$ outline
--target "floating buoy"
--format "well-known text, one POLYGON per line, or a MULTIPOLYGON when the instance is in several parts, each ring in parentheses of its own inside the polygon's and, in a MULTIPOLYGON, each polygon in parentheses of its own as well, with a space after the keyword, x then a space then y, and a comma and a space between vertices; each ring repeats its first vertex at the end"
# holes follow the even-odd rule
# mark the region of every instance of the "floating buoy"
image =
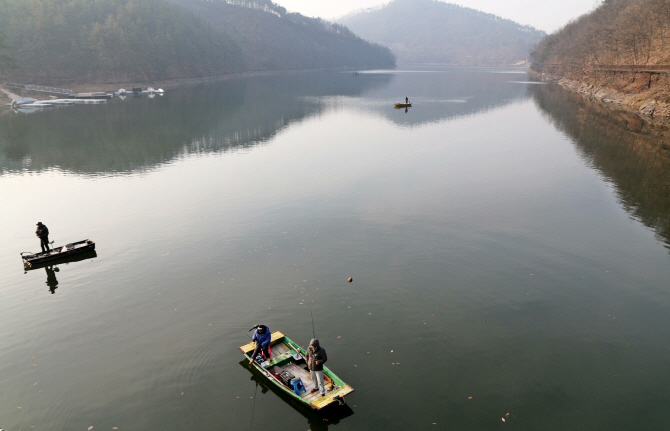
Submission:
POLYGON ((353 282, 353 278, 351 277, 349 277, 348 280, 349 283, 352 283, 353 282))

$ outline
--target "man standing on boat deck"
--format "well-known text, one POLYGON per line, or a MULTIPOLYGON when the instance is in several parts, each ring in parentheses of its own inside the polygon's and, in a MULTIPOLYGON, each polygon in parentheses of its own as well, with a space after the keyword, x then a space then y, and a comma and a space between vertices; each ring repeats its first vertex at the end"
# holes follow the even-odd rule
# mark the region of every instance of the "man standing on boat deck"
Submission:
POLYGON ((324 396, 326 391, 325 388, 323 368, 323 364, 327 361, 327 355, 325 349, 321 347, 318 339, 312 339, 309 347, 307 350, 307 355, 306 359, 307 365, 310 371, 312 381, 314 382, 314 388, 310 391, 313 393, 319 389, 321 396, 324 396))
POLYGON ((270 359, 270 353, 271 333, 268 327, 264 325, 258 325, 251 340, 255 343, 255 348, 252 354, 251 358, 250 365, 254 363, 255 358, 262 352, 265 358, 270 359))
POLYGON ((48 252, 49 250, 49 245, 48 236, 49 232, 47 227, 40 222, 38 222, 37 225, 36 236, 40 237, 40 241, 42 252, 48 252))

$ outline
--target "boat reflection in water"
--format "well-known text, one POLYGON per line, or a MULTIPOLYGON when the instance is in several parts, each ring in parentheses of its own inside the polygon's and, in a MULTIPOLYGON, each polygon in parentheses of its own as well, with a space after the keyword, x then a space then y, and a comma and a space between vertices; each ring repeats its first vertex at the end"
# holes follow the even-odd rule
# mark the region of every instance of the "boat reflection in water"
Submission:
POLYGON ((57 265, 67 264, 92 259, 97 257, 97 252, 94 250, 86 252, 69 257, 67 257, 53 261, 46 262, 42 264, 36 264, 29 267, 24 267, 25 274, 32 271, 44 268, 47 276, 46 284, 51 294, 55 294, 55 292, 58 287, 58 281, 56 275, 60 270, 57 265))
POLYGON ((251 375, 250 379, 258 386, 260 386, 262 395, 271 390, 274 395, 282 399, 295 410, 307 419, 310 431, 315 431, 328 430, 329 426, 338 424, 341 420, 353 415, 354 411, 347 405, 331 405, 319 411, 313 410, 298 402, 293 398, 287 395, 274 385, 268 382, 266 377, 261 375, 256 369, 249 366, 248 361, 244 360, 238 364, 249 371, 251 375))

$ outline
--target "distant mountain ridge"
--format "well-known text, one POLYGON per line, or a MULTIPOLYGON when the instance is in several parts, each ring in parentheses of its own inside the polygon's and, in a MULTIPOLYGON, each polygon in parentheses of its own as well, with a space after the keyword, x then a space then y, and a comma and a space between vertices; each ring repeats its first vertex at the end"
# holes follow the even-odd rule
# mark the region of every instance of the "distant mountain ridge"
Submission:
POLYGON ((494 15, 457 5, 434 0, 394 0, 386 5, 355 12, 338 20, 363 38, 389 47, 400 63, 439 63, 459 65, 506 65, 526 60, 532 47, 545 36, 545 32, 494 15))
POLYGON ((372 43, 366 42, 342 25, 325 21, 318 18, 309 18, 297 13, 288 13, 286 9, 268 0, 169 0, 190 10, 219 30, 224 31, 239 44, 243 53, 246 70, 282 70, 342 67, 390 67, 395 65, 395 58, 388 48, 372 43))

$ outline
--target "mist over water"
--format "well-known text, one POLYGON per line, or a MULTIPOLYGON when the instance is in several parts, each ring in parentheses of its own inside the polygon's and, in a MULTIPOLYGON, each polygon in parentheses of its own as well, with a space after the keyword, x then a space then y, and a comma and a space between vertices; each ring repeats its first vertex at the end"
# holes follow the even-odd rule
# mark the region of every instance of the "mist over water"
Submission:
POLYGON ((26 115, 0 110, 0 242, 1 388, 0 427, 7 430, 142 429, 269 429, 280 421, 285 429, 493 429, 510 425, 523 430, 579 429, 606 430, 659 429, 668 422, 669 318, 668 151, 664 131, 546 85, 530 85, 524 69, 418 67, 351 73, 322 72, 257 77, 171 90, 163 98, 116 99, 105 105, 69 107, 26 115), (305 345, 312 336, 310 310, 330 368, 355 389, 345 409, 322 416, 290 404, 245 367, 237 347, 247 342, 246 330, 261 322, 305 345), (34 233, 36 221, 46 223, 57 246, 89 237, 97 244, 97 256, 47 269, 23 272, 19 252, 39 249, 34 233), (407 96, 414 105, 406 111, 392 109, 407 96))

